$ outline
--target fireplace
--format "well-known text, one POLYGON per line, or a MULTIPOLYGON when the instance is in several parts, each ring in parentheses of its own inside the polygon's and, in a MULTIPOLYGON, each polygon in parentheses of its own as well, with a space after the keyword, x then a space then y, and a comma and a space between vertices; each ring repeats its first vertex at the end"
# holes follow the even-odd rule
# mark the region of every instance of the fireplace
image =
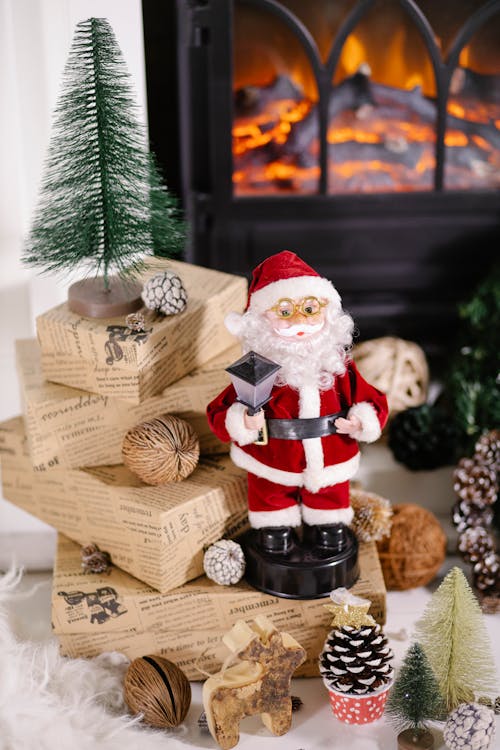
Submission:
POLYGON ((365 338, 390 333, 420 340, 431 351, 448 341, 456 322, 456 305, 485 273, 494 258, 500 238, 500 0, 417 0, 177 0, 177 22, 182 194, 192 231, 188 260, 237 273, 246 273, 266 256, 281 249, 295 250, 320 272, 333 280, 365 338))

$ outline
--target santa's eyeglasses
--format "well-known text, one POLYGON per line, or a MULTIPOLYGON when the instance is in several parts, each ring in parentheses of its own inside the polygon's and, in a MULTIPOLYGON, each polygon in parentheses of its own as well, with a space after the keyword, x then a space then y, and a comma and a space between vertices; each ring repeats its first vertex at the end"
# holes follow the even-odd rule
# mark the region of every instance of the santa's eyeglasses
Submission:
POLYGON ((306 297, 298 303, 295 303, 294 300, 287 298, 280 299, 275 306, 269 309, 279 318, 285 319, 290 318, 297 312, 307 317, 312 317, 320 313, 321 309, 325 307, 329 302, 319 300, 315 297, 306 297))

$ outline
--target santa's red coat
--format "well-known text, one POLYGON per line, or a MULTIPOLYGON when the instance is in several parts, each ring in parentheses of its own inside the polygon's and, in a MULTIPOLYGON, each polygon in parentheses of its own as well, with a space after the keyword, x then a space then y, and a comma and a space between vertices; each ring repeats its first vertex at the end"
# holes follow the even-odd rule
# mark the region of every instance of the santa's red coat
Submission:
POLYGON ((207 411, 208 421, 213 432, 224 442, 232 441, 231 456, 235 464, 257 476, 264 478, 281 485, 307 488, 311 492, 349 480, 357 471, 359 460, 358 440, 371 442, 379 437, 387 419, 388 411, 386 396, 362 378, 354 363, 350 362, 345 373, 334 378, 333 385, 324 391, 308 384, 297 390, 287 385, 273 387, 271 399, 264 408, 266 418, 310 418, 329 415, 347 409, 347 416, 355 415, 361 420, 361 428, 353 437, 339 434, 304 440, 289 440, 270 438, 267 445, 254 445, 258 431, 246 429, 243 421, 245 406, 239 403, 233 385, 229 386, 209 404, 207 411))

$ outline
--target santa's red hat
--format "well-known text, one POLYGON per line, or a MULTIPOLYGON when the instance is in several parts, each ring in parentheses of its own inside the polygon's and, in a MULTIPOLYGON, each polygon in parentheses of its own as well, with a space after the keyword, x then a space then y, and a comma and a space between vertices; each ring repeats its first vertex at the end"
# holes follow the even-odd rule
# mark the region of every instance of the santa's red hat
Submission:
MULTIPOLYGON (((341 310, 341 303, 340 296, 331 282, 320 275, 294 253, 289 251, 282 251, 266 259, 255 268, 249 290, 246 310, 254 312, 264 312, 272 307, 281 298, 301 299, 313 295, 319 299, 325 299, 337 309, 341 310)), ((230 313, 225 321, 227 328, 237 336, 241 329, 242 314, 230 313)))

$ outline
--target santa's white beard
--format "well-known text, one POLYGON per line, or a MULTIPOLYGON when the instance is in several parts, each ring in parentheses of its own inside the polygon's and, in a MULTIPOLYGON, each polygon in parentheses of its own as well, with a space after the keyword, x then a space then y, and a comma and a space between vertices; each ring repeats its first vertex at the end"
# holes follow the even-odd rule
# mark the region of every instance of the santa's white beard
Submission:
POLYGON ((276 383, 286 384, 297 389, 306 385, 313 385, 323 390, 331 387, 335 375, 344 374, 352 340, 352 334, 354 326, 352 319, 348 314, 331 309, 326 312, 324 326, 319 332, 308 338, 298 340, 282 337, 274 331, 265 317, 260 313, 255 313, 250 310, 243 315, 240 324, 239 336, 244 353, 252 350, 272 360, 281 366, 276 383))

